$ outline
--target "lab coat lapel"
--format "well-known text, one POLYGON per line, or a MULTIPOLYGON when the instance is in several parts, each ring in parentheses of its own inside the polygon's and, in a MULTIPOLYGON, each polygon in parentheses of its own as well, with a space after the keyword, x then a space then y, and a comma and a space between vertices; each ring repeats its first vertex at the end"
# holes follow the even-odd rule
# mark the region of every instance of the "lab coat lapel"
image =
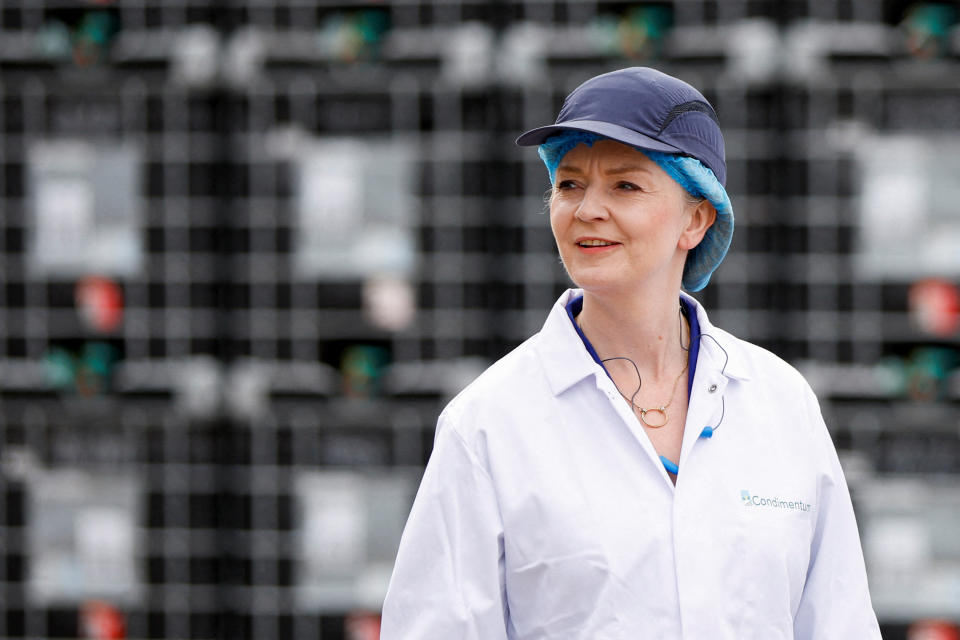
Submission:
POLYGON ((623 401, 613 382, 605 375, 601 377, 597 377, 596 381, 598 389, 607 395, 614 409, 633 436, 640 444, 650 461, 668 486, 673 490, 673 483, 670 479, 650 439, 636 415, 627 403, 623 401))
POLYGON ((728 384, 732 380, 747 381, 750 377, 745 366, 745 360, 734 338, 711 324, 704 309, 696 300, 682 293, 695 307, 700 328, 700 341, 697 367, 688 403, 688 408, 678 465, 682 476, 684 466, 693 448, 710 442, 710 438, 700 438, 705 427, 730 429, 730 416, 726 414, 724 397, 728 384))
MULTIPOLYGON (((705 427, 716 428, 720 422, 722 416, 725 421, 723 398, 729 379, 721 372, 722 360, 719 367, 711 354, 707 357, 702 343, 701 350, 690 396, 681 448, 681 453, 678 465, 682 476, 684 467, 692 449, 697 446, 705 427)), ((702 439, 709 442, 708 438, 702 439)))
POLYGON ((543 366, 544 374, 553 393, 558 396, 588 376, 600 374, 605 376, 601 367, 595 363, 590 355, 582 345, 581 341, 567 314, 566 305, 581 292, 577 290, 568 290, 556 302, 536 339, 536 350, 543 366))
POLYGON ((655 449, 639 421, 601 366, 595 362, 583 346, 567 315, 566 304, 577 295, 582 295, 581 290, 567 290, 554 306, 538 337, 537 349, 547 381, 555 395, 560 396, 577 383, 591 376, 599 392, 606 396, 610 404, 634 438, 642 447, 651 463, 672 491, 673 485, 663 466, 655 449))

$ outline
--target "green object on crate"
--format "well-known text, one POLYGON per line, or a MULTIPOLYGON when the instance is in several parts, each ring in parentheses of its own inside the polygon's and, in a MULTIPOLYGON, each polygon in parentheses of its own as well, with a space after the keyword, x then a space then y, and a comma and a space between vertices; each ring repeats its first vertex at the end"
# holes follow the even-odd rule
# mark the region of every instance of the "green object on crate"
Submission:
POLYGON ((908 48, 913 56, 920 58, 934 58, 943 56, 949 49, 949 40, 952 29, 960 17, 957 7, 954 3, 940 2, 916 3, 907 12, 900 26, 906 31, 908 48))
POLYGON ((384 369, 390 359, 385 348, 368 345, 356 345, 346 348, 343 354, 341 364, 341 371, 344 388, 344 394, 350 397, 361 397, 366 398, 378 395, 380 391, 380 384, 384 369))
POLYGON ((111 13, 104 11, 93 11, 85 15, 79 27, 77 37, 78 41, 94 43, 102 47, 109 45, 118 30, 116 18, 111 13))
POLYGON ((958 365, 958 355, 955 349, 942 347, 923 347, 914 350, 907 365, 907 392, 912 399, 919 401, 932 401, 942 399, 945 394, 945 384, 951 372, 958 365))
POLYGON ((49 387, 60 390, 73 390, 76 374, 76 367, 74 357, 64 349, 55 347, 48 350, 43 359, 44 376, 49 387))
POLYGON ((118 351, 116 347, 106 342, 84 342, 79 355, 59 346, 50 347, 43 358, 44 375, 49 387, 64 392, 77 392, 87 396, 96 395, 109 391, 115 365, 118 360, 118 351))

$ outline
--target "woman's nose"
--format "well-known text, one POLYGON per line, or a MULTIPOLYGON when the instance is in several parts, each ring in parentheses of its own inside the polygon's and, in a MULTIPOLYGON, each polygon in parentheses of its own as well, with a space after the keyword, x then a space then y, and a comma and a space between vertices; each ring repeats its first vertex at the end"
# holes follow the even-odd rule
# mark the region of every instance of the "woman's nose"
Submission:
POLYGON ((582 221, 590 221, 603 220, 609 218, 609 212, 603 195, 599 189, 591 187, 586 187, 582 198, 577 209, 576 217, 582 221))

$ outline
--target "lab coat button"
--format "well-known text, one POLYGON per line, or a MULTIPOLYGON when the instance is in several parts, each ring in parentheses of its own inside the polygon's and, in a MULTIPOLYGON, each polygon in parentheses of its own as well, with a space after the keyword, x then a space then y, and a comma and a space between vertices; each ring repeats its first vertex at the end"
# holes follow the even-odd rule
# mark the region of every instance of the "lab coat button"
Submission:
POLYGON ((717 389, 717 385, 715 384, 711 384, 708 389, 709 394, 710 393, 714 393, 717 389))

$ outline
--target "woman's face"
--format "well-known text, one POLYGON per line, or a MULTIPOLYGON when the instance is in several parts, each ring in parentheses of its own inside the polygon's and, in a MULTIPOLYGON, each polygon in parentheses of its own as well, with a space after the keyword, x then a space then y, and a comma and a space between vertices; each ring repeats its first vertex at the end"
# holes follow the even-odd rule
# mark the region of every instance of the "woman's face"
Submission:
POLYGON ((638 285, 647 283, 678 288, 687 250, 697 245, 706 229, 691 233, 691 224, 696 205, 690 203, 684 189, 643 153, 613 140, 600 140, 592 146, 579 145, 565 155, 558 168, 550 206, 551 227, 563 262, 570 277, 579 286, 588 291, 638 291, 638 285))

